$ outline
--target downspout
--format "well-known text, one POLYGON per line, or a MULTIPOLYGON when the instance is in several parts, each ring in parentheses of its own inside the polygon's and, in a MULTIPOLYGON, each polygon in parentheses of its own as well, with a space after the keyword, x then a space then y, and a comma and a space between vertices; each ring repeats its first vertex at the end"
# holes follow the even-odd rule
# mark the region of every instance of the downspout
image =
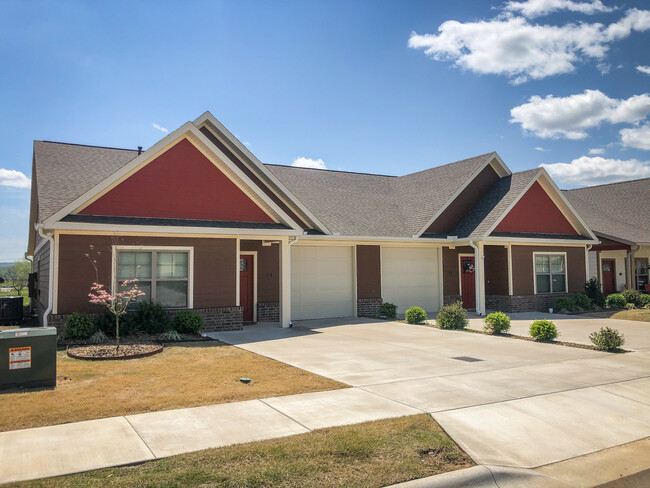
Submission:
POLYGON ((476 309, 475 311, 477 315, 482 315, 480 304, 480 276, 479 269, 482 269, 482 263, 481 263, 481 268, 479 268, 479 250, 472 240, 469 240, 469 245, 474 249, 475 263, 475 295, 476 309))
POLYGON ((48 327, 48 316, 51 312, 53 308, 54 279, 54 265, 55 261, 54 254, 54 240, 51 234, 44 234, 42 224, 38 224, 37 229, 39 234, 42 238, 46 239, 49 243, 50 254, 49 259, 49 274, 48 281, 49 279, 48 294, 48 307, 45 311, 43 317, 43 327, 48 327))
MULTIPOLYGON (((297 235, 293 241, 289 241, 288 246, 289 250, 289 254, 288 269, 289 273, 288 279, 291 280, 291 246, 297 242, 298 241, 298 237, 297 235)), ((289 328, 292 328, 293 324, 292 325, 291 307, 289 311, 290 315, 289 320, 289 328)), ((289 293, 291 293, 291 286, 289 286, 289 293)))
POLYGON ((633 276, 633 257, 636 252, 640 249, 640 245, 634 245, 636 246, 631 246, 630 250, 626 254, 626 261, 627 267, 626 272, 627 276, 626 279, 626 283, 629 289, 634 289, 633 276))
POLYGON ((586 246, 585 259, 586 275, 586 281, 588 281, 591 279, 589 267, 589 253, 593 245, 591 244, 590 244, 586 246))

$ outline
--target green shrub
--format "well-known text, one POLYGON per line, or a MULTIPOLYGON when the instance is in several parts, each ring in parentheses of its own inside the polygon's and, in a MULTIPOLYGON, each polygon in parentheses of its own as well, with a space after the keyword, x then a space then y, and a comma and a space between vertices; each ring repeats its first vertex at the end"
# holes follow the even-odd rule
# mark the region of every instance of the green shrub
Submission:
POLYGON ((585 290, 585 294, 590 298, 594 305, 601 307, 605 306, 605 299, 604 295, 602 291, 601 283, 595 278, 591 278, 584 286, 585 290))
POLYGON ((75 339, 87 339, 95 332, 95 325, 93 319, 88 315, 84 313, 80 313, 76 312, 67 317, 64 326, 64 333, 65 337, 75 339))
POLYGON ((499 312, 495 312, 486 316, 484 320, 484 325, 483 329, 493 334, 499 334, 505 332, 509 330, 511 325, 510 323, 510 319, 505 313, 499 312))
POLYGON ((625 299, 627 303, 628 304, 632 304, 636 307, 640 307, 641 294, 636 290, 632 290, 628 289, 621 292, 621 294, 625 299))
MULTIPOLYGON (((103 314, 96 316, 95 321, 95 327, 109 337, 115 337, 115 317, 110 311, 106 310, 103 314)), ((129 312, 120 318, 120 336, 124 336, 136 334, 140 331, 133 312, 129 312)))
POLYGON ((550 321, 546 320, 538 320, 531 324, 529 332, 532 337, 536 340, 549 341, 554 339, 558 336, 558 332, 556 327, 554 323, 550 321))
POLYGON ((161 304, 151 301, 147 301, 145 302, 139 302, 136 309, 133 313, 133 317, 136 324, 137 329, 148 334, 158 334, 166 331, 171 328, 171 322, 168 313, 161 304))
POLYGON ((579 293, 575 295, 574 294, 573 299, 578 307, 584 310, 589 310, 593 309, 593 304, 591 298, 584 293, 579 293))
POLYGON ((626 303, 625 308, 627 310, 632 310, 636 308, 634 304, 635 303, 626 303))
POLYGON ((160 337, 162 341, 167 341, 169 342, 178 341, 182 340, 180 335, 176 330, 172 329, 162 333, 160 337))
POLYGON ((105 343, 108 339, 105 333, 100 330, 98 330, 89 338, 89 342, 93 344, 100 344, 105 343))
POLYGON ((592 343, 598 347, 598 349, 605 351, 614 351, 620 349, 625 342, 624 335, 619 333, 618 330, 607 327, 605 327, 596 332, 591 333, 589 337, 592 343))
POLYGON ((438 313, 436 320, 438 326, 443 329, 463 329, 467 327, 469 323, 466 311, 463 307, 462 302, 458 301, 450 305, 443 307, 438 313))
POLYGON ((173 325, 173 329, 179 333, 192 334, 196 334, 203 328, 203 317, 193 310, 181 310, 174 316, 173 325))
POLYGON ((639 298, 639 308, 646 308, 650 307, 650 294, 641 294, 639 298))
POLYGON ((623 295, 618 293, 614 293, 607 296, 606 301, 606 305, 610 308, 617 309, 621 309, 625 307, 627 301, 623 295))
POLYGON ((576 310, 577 306, 576 301, 571 297, 561 297, 556 300, 554 307, 556 312, 564 311, 571 312, 576 310))
POLYGON ((427 320, 427 316, 425 310, 420 307, 414 306, 406 310, 405 317, 407 322, 411 324, 420 324, 427 320))
POLYGON ((381 317, 385 317, 393 320, 397 318, 397 305, 389 302, 383 302, 378 310, 378 315, 381 317))

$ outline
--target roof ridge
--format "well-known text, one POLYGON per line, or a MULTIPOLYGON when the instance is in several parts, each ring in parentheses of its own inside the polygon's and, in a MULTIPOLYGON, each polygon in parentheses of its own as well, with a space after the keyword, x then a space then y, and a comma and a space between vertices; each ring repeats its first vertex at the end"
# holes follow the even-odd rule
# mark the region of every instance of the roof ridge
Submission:
POLYGON ((89 147, 102 149, 119 150, 137 152, 138 150, 137 148, 135 149, 122 148, 103 146, 84 144, 73 143, 56 141, 42 140, 35 140, 35 142, 39 142, 65 145, 74 146, 89 147))
POLYGON ((448 163, 428 168, 404 175, 400 176, 400 178, 402 177, 416 175, 416 174, 452 165, 465 162, 474 159, 485 157, 496 153, 496 151, 493 151, 479 155, 474 156, 448 163))
POLYGON ((286 167, 287 168, 307 170, 342 173, 371 176, 375 176, 391 178, 399 178, 394 175, 387 175, 371 173, 363 172, 358 172, 341 170, 337 170, 326 168, 313 168, 297 166, 281 164, 273 163, 262 163, 266 166, 286 167))
POLYGON ((646 180, 650 180, 650 176, 645 178, 638 178, 629 180, 619 181, 620 182, 605 183, 597 185, 585 186, 585 187, 569 189, 564 191, 569 192, 573 191, 584 190, 601 187, 608 186, 630 183, 635 182, 646 180))

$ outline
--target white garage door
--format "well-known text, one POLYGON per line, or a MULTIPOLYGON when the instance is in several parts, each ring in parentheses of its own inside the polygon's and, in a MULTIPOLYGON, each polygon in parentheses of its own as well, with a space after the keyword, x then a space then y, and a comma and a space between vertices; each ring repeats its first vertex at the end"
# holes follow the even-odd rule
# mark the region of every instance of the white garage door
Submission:
POLYGON ((436 248, 414 248, 382 247, 382 300, 398 305, 398 315, 403 315, 407 309, 414 305, 424 308, 429 314, 439 311, 439 269, 438 254, 436 248))
POLYGON ((335 246, 330 247, 320 246, 292 246, 291 251, 291 274, 292 320, 323 318, 348 317, 355 315, 354 301, 355 297, 353 274, 353 247, 335 246))

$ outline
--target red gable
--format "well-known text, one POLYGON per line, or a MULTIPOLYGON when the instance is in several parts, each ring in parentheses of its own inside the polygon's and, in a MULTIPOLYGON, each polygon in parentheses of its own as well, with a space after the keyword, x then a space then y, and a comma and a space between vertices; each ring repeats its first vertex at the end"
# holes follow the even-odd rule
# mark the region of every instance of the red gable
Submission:
POLYGON ((493 231, 496 232, 519 233, 535 233, 565 235, 579 235, 539 183, 536 181, 509 212, 493 231))
POLYGON ((184 139, 132 175, 85 208, 79 213, 89 215, 120 216, 254 222, 274 222, 269 216, 195 147, 189 140, 184 139))

